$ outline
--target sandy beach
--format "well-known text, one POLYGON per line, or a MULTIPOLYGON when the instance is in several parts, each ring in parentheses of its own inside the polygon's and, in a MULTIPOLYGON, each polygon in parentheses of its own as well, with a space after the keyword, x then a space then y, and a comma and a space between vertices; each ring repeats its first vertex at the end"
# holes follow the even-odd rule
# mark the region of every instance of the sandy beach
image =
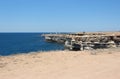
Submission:
POLYGON ((120 77, 120 50, 119 48, 115 48, 116 49, 93 50, 95 51, 58 51, 42 52, 18 55, 8 56, 2 57, 4 56, 0 56, 0 79, 119 79, 120 77))

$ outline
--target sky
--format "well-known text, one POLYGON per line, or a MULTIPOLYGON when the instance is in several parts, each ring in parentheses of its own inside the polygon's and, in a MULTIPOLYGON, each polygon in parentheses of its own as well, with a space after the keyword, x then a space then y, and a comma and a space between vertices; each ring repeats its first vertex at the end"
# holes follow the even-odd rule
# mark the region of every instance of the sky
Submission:
POLYGON ((120 31, 120 0, 0 0, 0 32, 75 32, 100 31, 120 31))

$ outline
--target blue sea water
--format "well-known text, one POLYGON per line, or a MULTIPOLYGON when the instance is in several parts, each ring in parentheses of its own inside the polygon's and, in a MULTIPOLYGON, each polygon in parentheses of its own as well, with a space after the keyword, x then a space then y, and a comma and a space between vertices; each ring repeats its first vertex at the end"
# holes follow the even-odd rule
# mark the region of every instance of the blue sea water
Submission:
POLYGON ((32 52, 43 51, 58 50, 63 50, 64 46, 61 44, 47 42, 43 39, 45 38, 40 35, 44 33, 0 33, 0 55, 3 56, 11 55, 15 54, 26 53, 32 52))

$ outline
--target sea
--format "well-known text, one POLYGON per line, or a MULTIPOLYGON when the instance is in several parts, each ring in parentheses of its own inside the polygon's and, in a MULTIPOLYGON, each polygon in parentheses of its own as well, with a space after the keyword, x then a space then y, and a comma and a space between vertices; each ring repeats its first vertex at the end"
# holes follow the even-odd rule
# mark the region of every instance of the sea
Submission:
POLYGON ((0 33, 0 56, 6 56, 10 55, 19 54, 27 53, 36 52, 49 51, 62 50, 64 49, 64 45, 62 44, 47 42, 46 42, 44 37, 40 35, 45 34, 47 33, 0 33))

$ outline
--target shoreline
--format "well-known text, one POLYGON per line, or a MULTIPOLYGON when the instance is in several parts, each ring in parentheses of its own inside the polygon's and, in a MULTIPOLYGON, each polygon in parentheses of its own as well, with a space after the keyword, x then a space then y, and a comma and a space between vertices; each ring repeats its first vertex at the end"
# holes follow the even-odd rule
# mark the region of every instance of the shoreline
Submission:
POLYGON ((33 51, 33 52, 27 52, 26 54, 24 51, 23 53, 16 53, 17 54, 5 55, 6 56, 0 55, 0 57, 18 56, 18 55, 29 55, 30 54, 32 55, 32 54, 37 54, 37 53, 51 53, 51 52, 78 52, 81 53, 81 52, 86 52, 92 55, 93 54, 94 55, 95 52, 95 55, 100 53, 102 54, 103 53, 104 54, 105 52, 108 52, 109 55, 110 53, 114 53, 114 51, 116 52, 120 52, 120 47, 113 47, 114 48, 92 49, 92 50, 83 50, 83 51, 80 51, 78 50, 78 51, 73 51, 73 50, 50 50, 50 51, 33 51), (102 53, 101 53, 102 50, 102 53), (113 51, 113 50, 115 50, 113 51))
POLYGON ((94 50, 76 51, 59 51, 41 52, 35 52, 37 53, 32 52, 27 54, 20 54, 9 56, 0 56, 0 79, 34 79, 32 78, 39 79, 119 79, 120 77, 120 67, 119 69, 120 61, 120 49, 118 48, 115 48, 111 49, 102 49, 94 50), (95 53, 97 54, 94 54, 95 53))

